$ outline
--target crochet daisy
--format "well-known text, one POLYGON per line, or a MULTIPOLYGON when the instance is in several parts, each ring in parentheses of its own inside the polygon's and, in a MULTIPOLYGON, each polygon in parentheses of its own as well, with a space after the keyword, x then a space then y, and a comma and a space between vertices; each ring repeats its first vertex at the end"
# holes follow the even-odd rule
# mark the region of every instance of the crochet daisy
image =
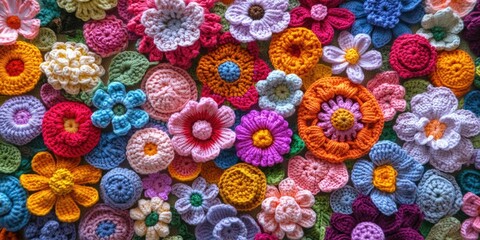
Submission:
POLYGON ((146 200, 142 199, 138 201, 138 207, 136 208, 130 209, 130 216, 134 221, 134 228, 135 234, 141 237, 145 236, 146 239, 157 239, 165 237, 169 234, 169 228, 168 224, 172 221, 172 214, 169 203, 165 202, 157 197, 155 197, 150 200, 146 200))
POLYGON ((34 39, 38 35, 40 26, 40 19, 33 19, 40 12, 40 7, 39 3, 35 0, 16 0, 12 1, 0 1, 0 45, 7 45, 14 44, 17 39, 19 34, 23 36, 28 39, 34 39))
POLYGON ((433 14, 426 14, 423 18, 421 23, 423 28, 418 29, 416 33, 428 39, 431 45, 438 51, 446 50, 450 51, 454 50, 459 47, 460 43, 460 37, 457 35, 463 30, 464 26, 463 22, 459 15, 458 16, 450 6, 433 14))

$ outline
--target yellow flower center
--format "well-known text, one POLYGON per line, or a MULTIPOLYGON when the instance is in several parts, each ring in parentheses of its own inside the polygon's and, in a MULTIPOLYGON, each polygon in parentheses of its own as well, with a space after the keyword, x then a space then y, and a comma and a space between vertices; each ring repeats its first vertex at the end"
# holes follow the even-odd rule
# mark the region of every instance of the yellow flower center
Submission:
POLYGON ((397 171, 390 165, 383 165, 375 168, 373 172, 373 185, 378 189, 384 192, 391 193, 395 192, 396 188, 396 183, 397 171))
POLYGON ((360 57, 356 49, 351 48, 347 50, 345 56, 345 60, 349 63, 353 65, 357 64, 358 60, 359 62, 360 57))
POLYGON ((266 129, 261 129, 263 130, 259 130, 253 134, 252 138, 253 142, 253 145, 259 148, 266 148, 270 146, 273 142, 273 137, 270 131, 266 129))
POLYGON ((78 130, 79 124, 74 120, 76 119, 64 119, 64 127, 65 131, 69 132, 70 133, 76 133, 78 130))
POLYGON ((447 125, 443 123, 442 123, 438 120, 431 120, 424 128, 424 130, 427 137, 432 135, 435 140, 442 138, 447 127, 447 125))
POLYGON ((338 130, 345 131, 353 127, 355 120, 353 113, 346 109, 340 108, 335 111, 332 115, 330 119, 331 122, 333 127, 338 130))
POLYGON ((57 170, 49 180, 49 185, 52 191, 57 195, 65 195, 71 192, 73 188, 74 184, 74 179, 73 175, 69 170, 62 168, 57 170))
POLYGON ((144 154, 148 156, 150 156, 154 155, 158 152, 157 145, 149 142, 150 143, 146 143, 144 147, 144 154))
POLYGON ((21 26, 21 19, 17 16, 11 16, 7 17, 6 21, 6 25, 10 28, 15 29, 19 29, 21 26))

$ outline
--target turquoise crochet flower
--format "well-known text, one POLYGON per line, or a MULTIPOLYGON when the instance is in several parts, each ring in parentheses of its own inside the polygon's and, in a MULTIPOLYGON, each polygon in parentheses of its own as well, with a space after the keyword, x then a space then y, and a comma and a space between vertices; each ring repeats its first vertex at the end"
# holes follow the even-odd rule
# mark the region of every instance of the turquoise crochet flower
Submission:
POLYGON ((373 202, 382 213, 389 216, 397 212, 397 207, 396 203, 401 204, 414 204, 417 187, 416 183, 421 179, 424 169, 422 165, 409 156, 406 151, 396 144, 389 141, 381 141, 373 146, 369 154, 371 161, 363 160, 357 161, 353 167, 351 179, 356 189, 363 195, 370 195, 373 202))
POLYGON ((303 84, 301 78, 294 74, 287 74, 284 72, 279 70, 275 70, 270 72, 266 80, 262 80, 256 83, 256 88, 259 95, 259 108, 264 109, 271 110, 276 112, 285 118, 291 116, 295 113, 295 107, 299 105, 303 97, 303 93, 300 89, 303 84))
POLYGON ((127 134, 133 126, 135 128, 140 128, 146 125, 149 120, 148 114, 144 111, 138 108, 140 106, 146 102, 146 94, 140 89, 130 91, 127 93, 123 84, 118 82, 113 82, 108 85, 107 93, 101 89, 96 91, 92 100, 93 105, 99 109, 92 114, 91 119, 93 124, 97 127, 102 128, 106 128, 111 122, 113 127, 113 132, 118 135, 122 136, 127 134))
POLYGON ((40 12, 37 14, 36 18, 40 19, 41 23, 41 26, 45 26, 52 21, 52 20, 61 16, 61 11, 56 1, 57 0, 39 0, 40 8, 40 12))
POLYGON ((13 232, 18 231, 24 227, 29 221, 30 215, 26 207, 27 194, 25 190, 21 185, 18 179, 12 176, 0 176, 0 228, 4 228, 8 231, 12 231, 13 232))

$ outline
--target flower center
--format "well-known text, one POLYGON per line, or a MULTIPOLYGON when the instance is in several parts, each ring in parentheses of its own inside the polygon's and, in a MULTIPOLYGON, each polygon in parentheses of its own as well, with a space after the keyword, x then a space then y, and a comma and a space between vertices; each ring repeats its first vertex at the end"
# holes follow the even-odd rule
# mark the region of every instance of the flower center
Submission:
POLYGON ((145 222, 146 226, 149 227, 155 226, 158 222, 159 220, 159 216, 157 212, 152 212, 146 217, 145 222))
POLYGON ((438 41, 439 41, 445 38, 446 32, 444 28, 437 26, 436 26, 432 28, 431 31, 435 40, 438 41))
POLYGON ((355 122, 355 118, 353 113, 348 110, 343 108, 338 108, 332 115, 330 120, 332 124, 333 127, 338 130, 345 131, 353 127, 355 122))
POLYGON ((190 202, 192 206, 197 207, 201 206, 203 202, 203 198, 201 194, 197 193, 192 193, 190 197, 190 202))
POLYGON ((313 20, 320 21, 324 20, 328 13, 328 8, 325 6, 321 4, 317 4, 311 7, 311 13, 310 13, 313 20))
POLYGON ((294 46, 293 44, 290 48, 290 54, 295 57, 299 57, 301 54, 301 49, 299 45, 294 44, 294 46))
POLYGON ((265 13, 264 9, 260 5, 256 5, 256 4, 250 7, 248 11, 248 15, 254 20, 258 20, 262 18, 264 18, 263 17, 265 13))
POLYGON ((438 120, 431 120, 425 127, 424 130, 427 137, 432 135, 435 140, 442 138, 447 127, 447 125, 443 123, 442 123, 438 120))
POLYGON ((49 185, 52 191, 57 195, 65 195, 71 192, 73 188, 74 184, 74 179, 73 175, 69 170, 62 168, 57 170, 49 180, 49 185))
POLYGON ((210 138, 212 134, 212 128, 211 124, 207 121, 203 120, 199 120, 193 124, 192 131, 193 136, 198 139, 202 140, 206 140, 210 138))
POLYGON ((19 29, 21 26, 21 21, 19 17, 17 16, 11 16, 7 17, 6 23, 9 28, 15 29, 19 29))
POLYGON ((115 104, 112 109, 115 115, 120 116, 124 115, 126 113, 127 109, 123 104, 119 103, 117 104, 115 104))
POLYGON ((24 109, 22 109, 16 112, 15 113, 13 118, 15 123, 20 125, 27 124, 32 115, 31 114, 30 112, 24 109))
POLYGON ((6 64, 5 69, 9 76, 19 76, 24 70, 24 63, 22 60, 18 59, 15 59, 11 60, 6 64))
POLYGON ((0 215, 4 215, 11 211, 13 206, 11 199, 5 194, 4 193, 0 193, 0 215))
POLYGON ((270 131, 266 129, 263 129, 259 130, 252 135, 253 144, 255 147, 262 148, 266 148, 270 146, 273 142, 273 137, 270 131))
POLYGON ((345 56, 345 60, 350 64, 355 65, 359 61, 360 57, 356 49, 351 48, 347 50, 345 56))
POLYGON ((180 29, 182 24, 182 21, 179 19, 174 19, 176 18, 169 20, 166 25, 167 25, 167 28, 173 31, 176 31, 180 29))
POLYGON ((64 130, 70 133, 76 133, 78 130, 79 124, 74 120, 76 119, 64 119, 64 130))
POLYGON ((231 61, 226 61, 218 66, 218 72, 221 78, 226 81, 229 82, 233 82, 239 79, 240 77, 241 72, 239 66, 235 63, 231 61))
POLYGON ((301 220, 302 218, 302 213, 301 208, 293 197, 289 196, 282 196, 280 199, 280 204, 276 207, 275 212, 275 220, 280 223, 291 222, 295 223, 301 220))
POLYGON ((287 99, 290 95, 290 90, 285 84, 281 84, 276 87, 275 88, 274 93, 277 98, 281 100, 283 100, 287 99))
POLYGON ((156 144, 149 142, 145 144, 144 149, 144 154, 148 156, 151 156, 157 154, 158 151, 157 146, 156 144))
POLYGON ((354 228, 351 234, 351 239, 354 240, 363 240, 367 239, 384 240, 385 238, 382 228, 376 224, 371 222, 361 222, 354 228))
POLYGON ((364 10, 367 14, 367 22, 372 25, 377 26, 388 29, 394 28, 399 22, 399 18, 401 15, 402 2, 397 0, 366 0, 363 6, 364 10))
POLYGON ((395 192, 396 188, 396 183, 397 171, 390 165, 383 165, 375 168, 373 172, 373 184, 376 188, 380 190, 388 193, 392 193, 395 192))
POLYGON ((100 222, 97 226, 96 231, 96 235, 101 238, 107 238, 114 233, 115 233, 116 228, 116 224, 113 222, 109 220, 107 220, 100 222))

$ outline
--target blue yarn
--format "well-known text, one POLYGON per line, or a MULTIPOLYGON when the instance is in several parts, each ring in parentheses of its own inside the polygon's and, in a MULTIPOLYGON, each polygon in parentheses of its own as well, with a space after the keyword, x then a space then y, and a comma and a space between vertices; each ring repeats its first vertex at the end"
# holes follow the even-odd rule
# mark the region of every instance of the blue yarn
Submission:
POLYGON ((55 18, 57 18, 61 16, 61 12, 59 7, 57 4, 56 0, 39 0, 40 8, 41 6, 40 11, 35 18, 40 19, 41 23, 41 26, 45 26, 49 23, 55 18))
POLYGON ((464 109, 472 111, 478 117, 480 117, 480 92, 479 90, 475 90, 470 92, 464 97, 464 105, 463 107, 464 109))
POLYGON ((30 240, 75 240, 76 236, 75 223, 66 223, 58 221, 58 220, 53 213, 51 213, 44 217, 32 217, 30 221, 24 230, 24 235, 25 239, 30 240))
POLYGON ((353 214, 352 205, 354 201, 357 197, 359 193, 356 189, 348 185, 344 186, 344 187, 333 192, 330 197, 330 205, 333 211, 337 213, 348 214, 353 214))
POLYGON ((233 82, 239 79, 241 72, 239 66, 235 63, 231 61, 226 61, 218 66, 218 72, 221 78, 226 81, 229 82, 233 82))
POLYGON ((24 189, 21 185, 18 179, 12 176, 2 176, 0 179, 0 207, 0 227, 13 232, 18 231, 28 223, 30 216, 30 214, 27 209, 26 206, 27 195, 24 189), (3 206, 10 206, 7 208, 3 206))
POLYGON ((105 203, 112 207, 124 210, 129 208, 133 206, 140 197, 143 190, 142 182, 140 177, 133 171, 129 169, 121 168, 114 168, 102 177, 100 185, 101 196, 105 203))
POLYGON ((106 220, 99 223, 95 231, 96 231, 97 236, 104 238, 109 236, 115 233, 116 228, 116 224, 109 220, 106 220))
POLYGON ((111 133, 103 133, 100 140, 99 144, 89 153, 85 156, 85 160, 90 164, 100 169, 107 170, 117 167, 126 159, 126 154, 127 138, 122 136, 117 136, 116 134, 109 132, 111 133))
POLYGON ((236 154, 236 148, 234 147, 231 148, 222 150, 217 158, 215 158, 214 162, 216 166, 222 169, 226 169, 236 164, 238 161, 239 160, 237 155, 236 154))
POLYGON ((471 169, 463 169, 456 177, 456 178, 463 194, 466 194, 467 192, 471 192, 478 196, 480 196, 480 171, 471 169))

